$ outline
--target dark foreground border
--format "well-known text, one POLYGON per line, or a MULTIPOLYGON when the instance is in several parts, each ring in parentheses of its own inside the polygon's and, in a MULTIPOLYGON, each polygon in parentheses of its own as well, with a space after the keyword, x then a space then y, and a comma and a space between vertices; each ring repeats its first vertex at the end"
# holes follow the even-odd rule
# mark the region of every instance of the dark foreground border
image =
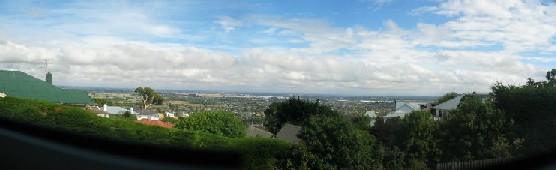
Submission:
POLYGON ((241 169, 243 160, 240 153, 224 152, 207 152, 195 150, 187 150, 179 148, 171 148, 159 146, 143 145, 120 142, 110 140, 94 138, 31 126, 7 120, 0 119, 0 169, 89 169, 195 169, 241 169))

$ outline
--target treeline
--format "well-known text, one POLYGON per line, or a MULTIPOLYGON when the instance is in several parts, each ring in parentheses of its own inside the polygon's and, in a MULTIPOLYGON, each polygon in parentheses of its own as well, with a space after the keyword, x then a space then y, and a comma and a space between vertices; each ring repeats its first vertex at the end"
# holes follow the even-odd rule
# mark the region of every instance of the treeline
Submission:
MULTIPOLYGON (((547 80, 539 82, 529 79, 526 85, 521 86, 507 85, 497 83, 492 86, 492 92, 487 96, 472 94, 465 95, 456 109, 452 111, 441 121, 434 121, 432 112, 421 111, 411 113, 402 119, 396 118, 384 121, 379 119, 372 128, 367 127, 369 119, 365 118, 348 119, 329 107, 319 104, 318 100, 314 102, 293 98, 283 102, 273 103, 265 112, 266 119, 264 125, 272 133, 276 135, 285 122, 303 127, 298 135, 301 140, 300 144, 294 146, 287 156, 279 160, 275 167, 282 169, 419 169, 434 168, 436 163, 466 161, 496 158, 506 158, 518 155, 526 155, 539 153, 556 149, 556 113, 556 69, 547 73, 547 80)), ((448 93, 434 103, 438 104, 455 97, 456 93, 448 93)))

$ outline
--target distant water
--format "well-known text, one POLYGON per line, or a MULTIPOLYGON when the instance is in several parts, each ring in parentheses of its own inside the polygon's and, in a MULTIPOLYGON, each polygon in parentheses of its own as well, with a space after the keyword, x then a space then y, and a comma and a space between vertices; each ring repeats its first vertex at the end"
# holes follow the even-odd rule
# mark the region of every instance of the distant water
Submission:
MULTIPOLYGON (((319 99, 342 100, 349 100, 353 101, 357 100, 372 101, 390 101, 394 100, 407 101, 433 101, 439 98, 441 96, 357 96, 343 95, 317 94, 289 93, 276 93, 254 92, 240 92, 217 90, 157 90, 157 92, 162 93, 193 93, 197 94, 201 93, 211 93, 230 94, 250 96, 265 96, 288 97, 299 96, 305 99, 319 99)), ((120 93, 125 93, 132 92, 135 88, 126 88, 104 87, 78 87, 62 86, 60 88, 85 90, 89 92, 95 92, 99 93, 103 92, 120 93)))

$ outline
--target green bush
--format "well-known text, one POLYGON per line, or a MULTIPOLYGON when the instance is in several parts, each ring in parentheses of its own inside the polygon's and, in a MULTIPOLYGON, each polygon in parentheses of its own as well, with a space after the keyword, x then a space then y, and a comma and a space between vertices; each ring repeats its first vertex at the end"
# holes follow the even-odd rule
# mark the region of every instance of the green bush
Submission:
POLYGON ((164 146, 169 147, 207 150, 220 151, 225 150, 239 152, 244 154, 246 169, 271 169, 278 158, 280 158, 293 146, 285 141, 273 139, 247 138, 229 138, 204 132, 179 129, 169 129, 156 126, 152 126, 146 125, 132 121, 119 119, 109 119, 97 116, 93 113, 88 112, 83 109, 36 100, 20 99, 12 97, 0 98, 0 118, 50 129, 63 131, 91 137, 103 138, 132 143, 164 146))
POLYGON ((240 138, 245 137, 246 132, 245 130, 245 126, 242 121, 231 112, 220 111, 212 112, 205 111, 193 114, 187 118, 177 120, 175 124, 175 128, 206 132, 227 137, 234 138, 240 138))

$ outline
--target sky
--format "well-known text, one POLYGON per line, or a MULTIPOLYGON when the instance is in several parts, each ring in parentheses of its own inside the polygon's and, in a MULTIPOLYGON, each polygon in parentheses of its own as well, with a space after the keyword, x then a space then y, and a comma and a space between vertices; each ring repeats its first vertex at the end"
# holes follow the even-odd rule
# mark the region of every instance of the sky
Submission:
POLYGON ((53 72, 54 85, 90 87, 112 87, 129 88, 148 86, 158 89, 193 90, 211 90, 255 92, 306 93, 358 95, 441 95, 447 92, 490 92, 490 86, 497 82, 522 86, 529 77, 541 81, 548 70, 556 67, 556 1, 488 0, 367 0, 337 1, 315 0, 300 1, 294 0, 272 1, 268 0, 138 1, 54 1, 0 0, 0 69, 22 71, 43 80, 47 71, 53 72))

